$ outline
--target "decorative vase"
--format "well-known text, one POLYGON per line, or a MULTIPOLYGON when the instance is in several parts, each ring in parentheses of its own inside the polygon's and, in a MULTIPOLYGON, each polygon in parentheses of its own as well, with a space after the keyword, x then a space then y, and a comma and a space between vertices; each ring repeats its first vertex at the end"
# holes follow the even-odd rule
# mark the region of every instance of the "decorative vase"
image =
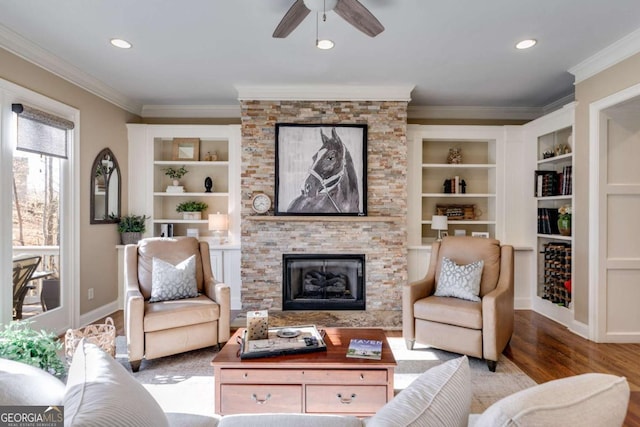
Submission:
POLYGON ((212 177, 206 177, 204 182, 205 190, 206 193, 211 193, 213 188, 213 182, 211 178, 212 177))
POLYGON ((559 218, 558 221, 558 228, 561 235, 566 236, 571 236, 571 216, 567 215, 564 216, 559 218))
POLYGON ((179 180, 175 179, 172 182, 173 186, 179 186, 180 184, 179 180))

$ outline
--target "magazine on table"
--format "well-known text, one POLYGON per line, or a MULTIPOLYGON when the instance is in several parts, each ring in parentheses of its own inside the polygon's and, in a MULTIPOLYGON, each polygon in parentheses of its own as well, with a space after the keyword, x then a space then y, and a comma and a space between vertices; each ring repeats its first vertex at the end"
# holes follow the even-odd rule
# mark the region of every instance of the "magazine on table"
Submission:
POLYGON ((382 341, 377 340, 359 339, 355 338, 350 340, 350 343, 346 355, 347 357, 358 358, 373 359, 380 360, 382 355, 382 341))

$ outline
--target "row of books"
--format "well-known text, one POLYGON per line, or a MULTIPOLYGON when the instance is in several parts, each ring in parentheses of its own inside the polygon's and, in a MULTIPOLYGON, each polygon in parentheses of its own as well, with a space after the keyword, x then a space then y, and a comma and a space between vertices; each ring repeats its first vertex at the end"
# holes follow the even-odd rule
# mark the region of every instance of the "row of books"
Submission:
POLYGON ((535 180, 534 197, 546 197, 572 194, 572 165, 563 166, 562 172, 543 170, 535 170, 535 180))
POLYGON ((560 234, 559 231, 557 221, 558 223, 558 209, 550 208, 538 208, 537 217, 537 234, 560 234))

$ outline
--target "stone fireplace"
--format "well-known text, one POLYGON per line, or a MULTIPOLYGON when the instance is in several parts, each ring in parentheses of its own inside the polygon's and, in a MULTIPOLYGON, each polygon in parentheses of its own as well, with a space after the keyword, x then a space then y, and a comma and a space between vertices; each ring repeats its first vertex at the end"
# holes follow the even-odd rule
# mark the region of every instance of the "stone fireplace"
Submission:
POLYGON ((242 159, 241 164, 241 243, 242 249, 241 268, 242 282, 241 297, 243 310, 263 309, 284 310, 283 285, 283 254, 301 255, 318 254, 364 254, 362 307, 368 311, 402 311, 402 286, 407 280, 407 146, 406 135, 407 101, 270 101, 241 100, 242 159), (274 199, 275 187, 275 123, 352 124, 367 124, 367 195, 368 215, 364 217, 336 217, 274 216, 272 211, 263 216, 254 214, 251 208, 251 197, 260 191, 274 199))
POLYGON ((283 279, 282 283, 283 295, 283 310, 365 310, 365 288, 364 284, 365 272, 365 254, 283 254, 283 279))

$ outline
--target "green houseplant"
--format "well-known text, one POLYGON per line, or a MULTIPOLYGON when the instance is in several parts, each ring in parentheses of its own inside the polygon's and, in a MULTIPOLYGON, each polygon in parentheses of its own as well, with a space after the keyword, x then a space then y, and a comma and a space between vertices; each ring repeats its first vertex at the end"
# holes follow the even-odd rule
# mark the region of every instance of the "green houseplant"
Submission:
POLYGON ((184 175, 188 173, 188 170, 183 166, 179 168, 168 167, 164 169, 166 175, 171 179, 172 179, 174 187, 179 185, 179 179, 183 177, 184 175))
POLYGON ((12 322, 6 325, 3 331, 0 331, 0 357, 20 362, 40 368, 59 378, 63 377, 66 372, 65 365, 59 354, 62 348, 62 343, 55 334, 43 330, 37 331, 31 328, 30 324, 34 322, 22 320, 24 321, 12 322))
POLYGON ((131 214, 120 217, 118 224, 118 231, 120 232, 122 244, 135 244, 141 239, 142 235, 146 230, 145 220, 149 218, 145 215, 139 215, 131 214))
POLYGON ((176 211, 183 214, 183 218, 187 220, 197 220, 201 219, 201 213, 209 207, 206 203, 198 201, 186 201, 188 202, 183 202, 177 205, 176 211))

